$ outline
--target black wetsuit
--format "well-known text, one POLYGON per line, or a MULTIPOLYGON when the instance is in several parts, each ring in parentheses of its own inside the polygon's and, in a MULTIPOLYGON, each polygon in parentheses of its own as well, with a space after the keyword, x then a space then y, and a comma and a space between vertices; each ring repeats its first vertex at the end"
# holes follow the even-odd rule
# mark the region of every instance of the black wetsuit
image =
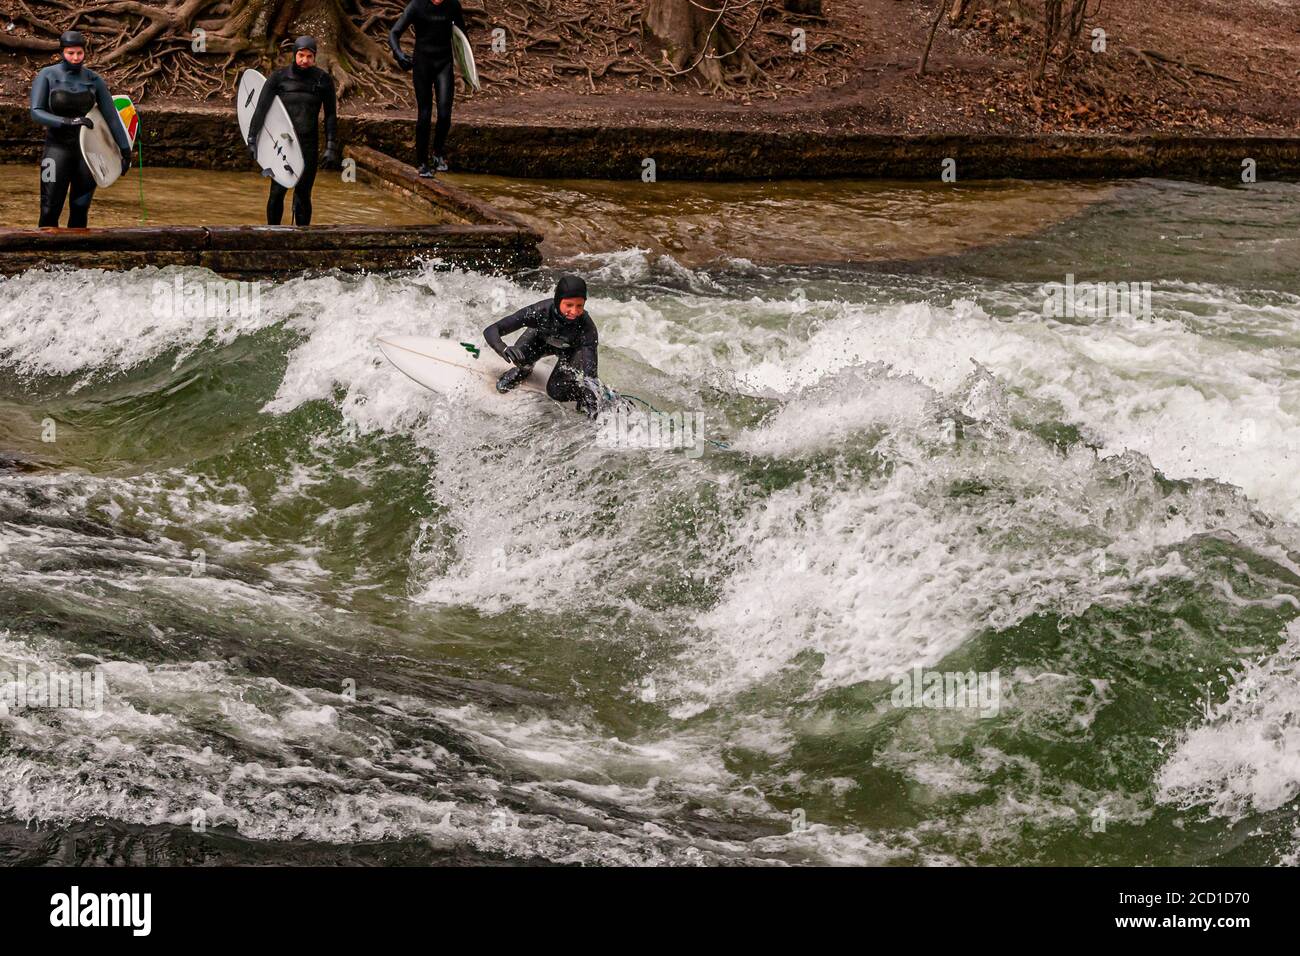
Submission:
MULTIPOLYGON (((336 97, 333 79, 323 70, 314 66, 303 69, 294 64, 271 73, 264 85, 250 127, 250 137, 255 143, 274 98, 279 95, 294 126, 304 158, 305 166, 295 187, 292 206, 294 225, 309 226, 312 216, 312 190, 318 167, 318 116, 323 107, 327 154, 337 156, 337 128, 336 97)), ((282 222, 287 188, 272 181, 267 206, 267 223, 278 226, 282 222)))
POLYGON ((428 163, 430 128, 436 93, 437 121, 433 139, 433 154, 442 158, 451 123, 454 94, 454 59, 452 43, 452 25, 466 31, 463 11, 459 0, 444 0, 440 5, 427 0, 410 0, 389 34, 389 42, 395 57, 404 64, 413 61, 413 76, 417 107, 416 146, 416 166, 424 166, 428 163), (400 37, 413 24, 415 35, 414 58, 407 57, 401 50, 400 37))
POLYGON ((528 329, 513 345, 523 351, 525 360, 519 366, 523 377, 530 373, 533 364, 543 356, 558 355, 558 361, 547 383, 547 394, 558 402, 576 401, 578 409, 592 415, 597 408, 597 396, 591 389, 584 387, 584 378, 597 378, 597 357, 598 337, 594 322, 586 311, 574 320, 568 320, 560 313, 556 299, 547 299, 524 308, 484 329, 484 338, 492 349, 504 357, 505 344, 500 337, 522 329, 528 329))
POLYGON ((82 156, 80 145, 80 126, 68 126, 68 120, 85 116, 96 106, 110 124, 114 138, 128 160, 131 146, 104 81, 98 74, 82 65, 75 66, 61 61, 39 71, 32 86, 30 104, 32 117, 47 128, 41 167, 41 199, 40 226, 58 226, 65 201, 71 191, 68 227, 86 227, 96 183, 82 156))

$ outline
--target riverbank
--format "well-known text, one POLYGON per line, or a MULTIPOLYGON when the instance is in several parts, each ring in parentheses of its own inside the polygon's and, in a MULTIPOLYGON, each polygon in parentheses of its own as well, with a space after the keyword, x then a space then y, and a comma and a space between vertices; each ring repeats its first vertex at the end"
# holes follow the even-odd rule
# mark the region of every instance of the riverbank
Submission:
MULTIPOLYGON (((1111 0, 1091 15, 1068 63, 1059 46, 1042 80, 1034 76, 1041 49, 1041 26, 995 0, 964 0, 938 23, 926 75, 916 73, 936 6, 929 0, 823 0, 823 17, 797 17, 766 3, 749 43, 762 72, 747 82, 712 88, 695 74, 668 75, 638 6, 623 0, 550 0, 544 5, 504 0, 490 10, 467 7, 469 31, 485 86, 472 93, 458 83, 456 110, 462 169, 509 174, 516 171, 489 154, 473 165, 464 151, 492 152, 483 131, 510 128, 510 151, 524 150, 523 167, 545 148, 621 153, 607 161, 587 160, 611 171, 636 133, 634 153, 665 152, 664 133, 683 134, 693 151, 702 150, 700 130, 746 137, 716 142, 716 148, 777 148, 771 163, 743 159, 717 176, 815 176, 847 174, 819 157, 840 139, 964 138, 996 145, 1007 138, 1134 137, 1159 149, 1167 140, 1248 137, 1295 137, 1299 132, 1300 8, 1270 0, 1244 0, 1228 6, 1213 0, 1167 0, 1156 13, 1138 0, 1111 0), (801 157, 780 138, 809 139, 806 169, 791 169, 801 157)), ((283 56, 195 55, 160 69, 133 53, 113 58, 110 42, 89 59, 114 89, 131 95, 149 113, 180 107, 226 107, 242 69, 282 66, 283 56)), ((65 14, 57 5, 32 0, 31 9, 49 13, 48 23, 17 17, 0 39, 10 54, 0 64, 0 100, 25 103, 35 72, 54 58, 52 32, 64 28, 65 14), (16 43, 45 43, 43 50, 12 47, 16 43)), ((383 53, 361 82, 339 71, 342 114, 371 122, 413 121, 412 85, 383 53)), ((378 50, 386 43, 386 20, 372 16, 360 28, 378 50)))
MULTIPOLYGON (((721 122, 707 111, 640 116, 636 122, 611 120, 601 123, 577 115, 544 123, 467 109, 459 116, 447 153, 456 171, 534 178, 644 179, 651 159, 656 180, 871 178, 939 180, 945 159, 954 159, 957 179, 1081 179, 1153 177, 1240 182, 1244 161, 1251 158, 1259 181, 1300 178, 1300 135, 1082 134, 920 134, 856 133, 833 129, 762 129, 721 122)), ((157 104, 141 110, 146 165, 238 169, 247 165, 232 107, 196 104, 157 104)), ((409 158, 414 117, 385 111, 341 116, 340 133, 346 143, 364 145, 399 158, 409 158)), ((12 162, 36 159, 42 136, 22 101, 0 101, 0 158, 12 162)))

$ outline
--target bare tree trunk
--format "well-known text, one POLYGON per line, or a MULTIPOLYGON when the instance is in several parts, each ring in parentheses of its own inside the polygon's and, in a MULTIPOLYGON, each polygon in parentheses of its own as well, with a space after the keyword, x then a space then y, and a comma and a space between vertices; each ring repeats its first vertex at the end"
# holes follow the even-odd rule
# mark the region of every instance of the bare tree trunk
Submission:
POLYGON ((1086 24, 1088 0, 1043 0, 1043 24, 1044 36, 1037 69, 1034 75, 1035 82, 1041 82, 1045 77, 1049 59, 1060 41, 1064 38, 1065 48, 1059 59, 1063 69, 1074 60, 1078 42, 1086 24))
POLYGON ((976 0, 953 0, 952 7, 949 17, 950 24, 954 26, 961 24, 968 19, 973 12, 973 5, 976 0))
MULTIPOLYGON (((747 82, 762 72, 744 48, 744 38, 737 38, 725 21, 725 16, 732 7, 732 0, 647 0, 644 25, 664 47, 672 71, 677 74, 696 72, 716 90, 727 88, 729 66, 732 77, 747 82)), ((755 14, 755 26, 762 11, 761 3, 755 14)))
POLYGON ((948 5, 949 0, 937 0, 935 14, 931 26, 925 48, 918 64, 917 75, 924 76, 932 46, 939 24, 948 5))

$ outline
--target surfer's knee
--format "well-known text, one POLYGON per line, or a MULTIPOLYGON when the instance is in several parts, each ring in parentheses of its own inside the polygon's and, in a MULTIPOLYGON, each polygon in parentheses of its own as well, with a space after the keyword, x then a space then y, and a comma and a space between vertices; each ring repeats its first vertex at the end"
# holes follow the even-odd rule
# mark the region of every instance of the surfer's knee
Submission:
POLYGON ((562 364, 558 364, 547 381, 547 395, 558 402, 578 400, 581 390, 574 370, 562 364))

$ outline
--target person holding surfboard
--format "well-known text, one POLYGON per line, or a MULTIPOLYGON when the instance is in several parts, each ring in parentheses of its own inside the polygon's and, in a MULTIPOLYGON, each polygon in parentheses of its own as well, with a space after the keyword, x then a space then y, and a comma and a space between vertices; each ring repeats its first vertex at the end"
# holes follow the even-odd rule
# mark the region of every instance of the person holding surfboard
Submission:
POLYGON ((110 127, 113 140, 121 150, 122 174, 130 167, 132 143, 121 122, 116 122, 118 111, 103 79, 84 65, 86 43, 80 31, 67 31, 60 38, 61 60, 38 73, 31 89, 30 110, 32 117, 47 129, 41 164, 41 205, 39 226, 57 227, 70 192, 68 227, 85 228, 96 185, 94 175, 84 159, 80 143, 81 128, 94 129, 94 122, 87 116, 96 106, 110 127))
POLYGON ((389 43, 398 66, 405 71, 412 71, 417 107, 415 153, 419 176, 428 178, 449 168, 443 156, 450 127, 454 97, 453 44, 458 40, 463 42, 466 26, 460 0, 410 0, 389 34, 389 43), (401 36, 413 25, 415 35, 414 56, 405 55, 400 46, 401 36), (430 131, 436 95, 437 123, 433 133, 433 154, 431 167, 429 155, 430 131))
POLYGON ((547 394, 557 402, 576 401, 577 408, 591 418, 595 417, 598 407, 596 379, 598 338, 596 326, 585 309, 587 285, 580 276, 566 275, 560 279, 552 297, 524 308, 484 329, 484 338, 495 352, 513 365, 498 381, 497 390, 505 394, 527 379, 535 362, 544 356, 555 355, 557 363, 547 382, 547 394), (501 337, 522 329, 528 329, 512 345, 506 346, 501 337))
MULTIPOLYGON (((327 167, 339 164, 340 154, 337 139, 336 93, 333 79, 327 72, 315 66, 317 47, 315 39, 309 36, 301 36, 294 43, 294 63, 271 74, 262 87, 256 111, 251 121, 247 143, 256 161, 258 139, 273 101, 278 97, 289 115, 301 149, 304 163, 302 172, 293 188, 293 223, 298 226, 310 225, 312 214, 311 194, 318 167, 318 118, 323 108, 326 148, 319 162, 327 167)), ((267 221, 269 225, 280 225, 283 218, 285 197, 289 189, 273 179, 267 203, 267 221)))

